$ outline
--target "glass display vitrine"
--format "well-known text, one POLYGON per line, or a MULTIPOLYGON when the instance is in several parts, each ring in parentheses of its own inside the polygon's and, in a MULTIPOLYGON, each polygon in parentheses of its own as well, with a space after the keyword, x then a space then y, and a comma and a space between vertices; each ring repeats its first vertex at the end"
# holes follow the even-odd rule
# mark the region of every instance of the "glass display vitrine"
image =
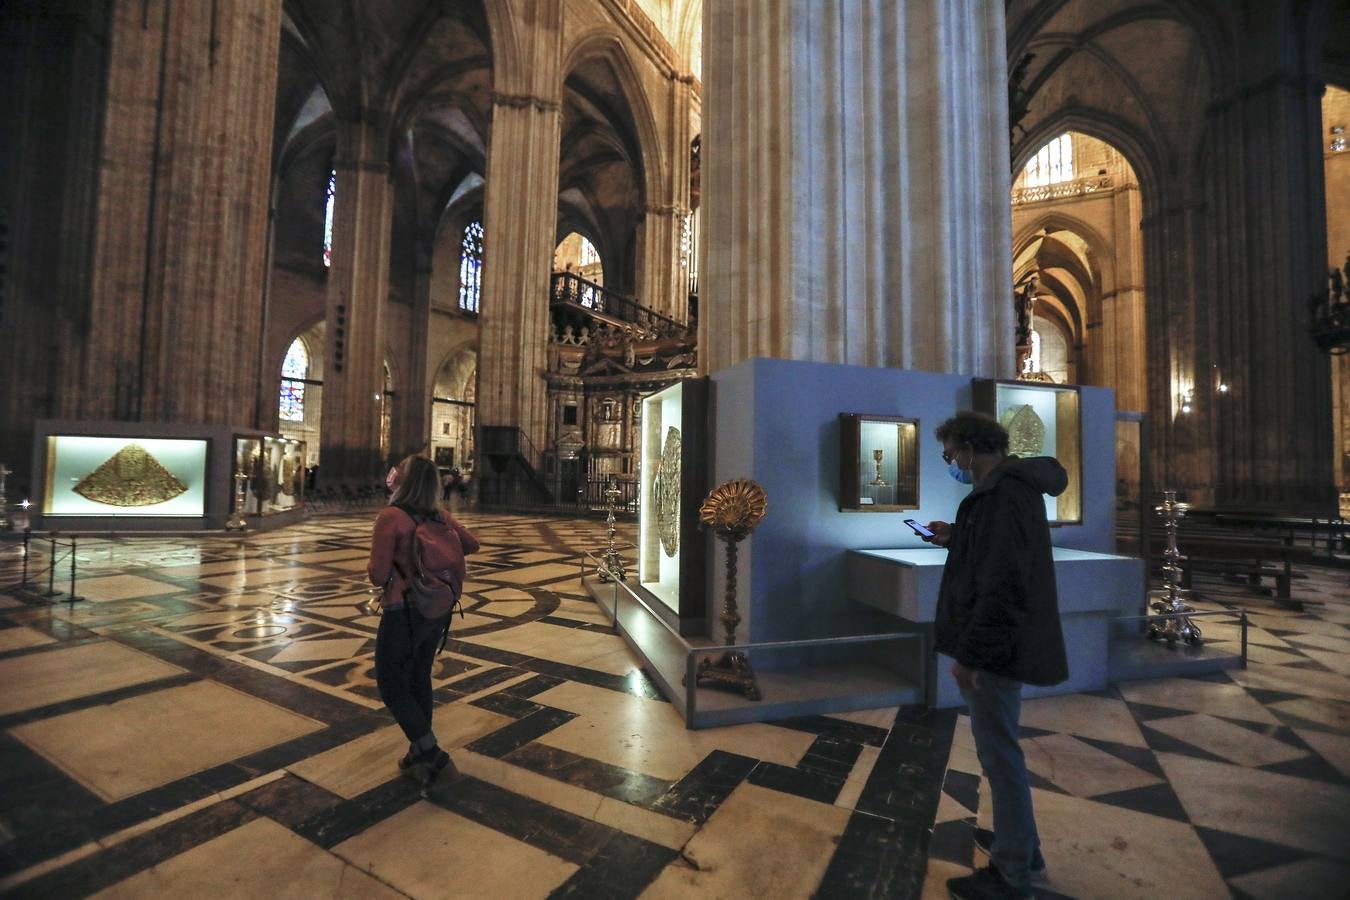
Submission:
POLYGON ((839 415, 841 461, 839 507, 842 511, 896 511, 918 508, 919 501, 918 420, 904 417, 849 413, 839 415))
POLYGON ((698 509, 707 490, 707 379, 686 379, 641 400, 641 432, 638 585, 678 618, 682 631, 701 624, 706 604, 704 578, 706 552, 704 536, 699 532, 698 509))
POLYGON ((973 384, 973 405, 975 410, 994 416, 1009 432, 1009 453, 1020 457, 1049 456, 1058 460, 1068 473, 1068 487, 1057 497, 1045 496, 1047 518, 1052 525, 1075 524, 1082 522, 1081 402, 1078 386, 1045 383, 976 379, 973 384))
POLYGON ((113 436, 53 435, 46 437, 45 497, 42 511, 45 516, 107 516, 194 517, 204 515, 208 440, 113 436))
POLYGON ((242 474, 246 477, 242 512, 246 515, 268 515, 292 509, 302 504, 305 478, 306 442, 271 435, 237 436, 235 442, 234 474, 242 474))

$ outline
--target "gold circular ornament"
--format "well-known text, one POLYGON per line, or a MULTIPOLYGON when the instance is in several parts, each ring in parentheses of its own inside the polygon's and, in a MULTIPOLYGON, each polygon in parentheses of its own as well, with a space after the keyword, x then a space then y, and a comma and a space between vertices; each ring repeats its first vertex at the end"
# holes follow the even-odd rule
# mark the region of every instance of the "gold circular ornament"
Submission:
POLYGON ((767 508, 767 495, 759 484, 749 479, 736 479, 722 484, 711 490, 700 507, 700 521, 720 534, 738 536, 748 534, 764 516, 767 508))
POLYGON ((667 431, 657 472, 654 481, 654 491, 658 532, 663 549, 668 557, 673 557, 679 552, 680 528, 680 495, 682 438, 678 428, 670 426, 667 431))
POLYGON ((1000 423, 1007 430, 1009 437, 1009 453, 1021 457, 1028 457, 1042 455, 1045 437, 1045 424, 1030 404, 1025 404, 1008 408, 1000 418, 1000 423))

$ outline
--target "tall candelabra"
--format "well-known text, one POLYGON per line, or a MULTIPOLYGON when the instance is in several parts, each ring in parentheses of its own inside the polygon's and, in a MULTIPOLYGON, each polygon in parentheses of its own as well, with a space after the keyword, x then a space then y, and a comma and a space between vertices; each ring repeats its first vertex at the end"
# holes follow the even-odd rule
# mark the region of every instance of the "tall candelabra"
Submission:
POLYGON ((247 476, 241 472, 235 472, 234 477, 234 507, 232 515, 225 524, 226 530, 244 530, 248 527, 244 516, 247 493, 246 488, 247 476))
POLYGON ((0 531, 8 531, 14 526, 8 514, 8 508, 6 488, 6 482, 8 475, 13 473, 4 463, 0 463, 0 531))
POLYGON ((607 511, 606 521, 607 531, 607 546, 603 556, 603 565, 598 568, 599 579, 602 583, 623 582, 627 576, 623 558, 615 544, 616 524, 616 502, 621 494, 616 482, 611 479, 604 493, 607 511))
POLYGON ((1156 621, 1149 625, 1148 635, 1150 639, 1174 644, 1178 641, 1192 645, 1198 645, 1203 642, 1200 628, 1187 616, 1182 614, 1195 612, 1194 608, 1184 601, 1188 592, 1180 588, 1183 575, 1180 563, 1187 558, 1180 552, 1177 543, 1178 524, 1189 508, 1188 504, 1176 502, 1176 490, 1164 491, 1164 502, 1155 510, 1163 515, 1167 538, 1167 544, 1163 554, 1164 589, 1153 598, 1149 608, 1154 614, 1175 616, 1172 618, 1156 621))

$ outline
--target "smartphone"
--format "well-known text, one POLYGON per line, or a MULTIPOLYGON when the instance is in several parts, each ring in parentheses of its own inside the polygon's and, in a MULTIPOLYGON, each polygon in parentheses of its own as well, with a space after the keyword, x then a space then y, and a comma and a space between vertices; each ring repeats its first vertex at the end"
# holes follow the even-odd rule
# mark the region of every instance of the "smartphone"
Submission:
POLYGON ((935 533, 926 527, 922 525, 913 519, 907 519, 903 522, 910 527, 917 535, 924 537, 933 537, 935 533))

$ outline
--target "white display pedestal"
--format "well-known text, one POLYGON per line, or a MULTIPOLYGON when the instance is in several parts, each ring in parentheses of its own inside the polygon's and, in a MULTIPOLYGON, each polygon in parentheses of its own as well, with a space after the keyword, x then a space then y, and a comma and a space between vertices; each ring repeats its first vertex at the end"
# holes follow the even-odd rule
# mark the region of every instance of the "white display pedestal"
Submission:
MULTIPOLYGON (((1097 690, 1107 686, 1109 673, 1111 618, 1139 614, 1145 593, 1145 573, 1141 559, 1057 547, 1053 549, 1060 612, 1069 664, 1069 680, 1051 687, 1026 686, 1024 696, 1039 696, 1097 690)), ((910 622, 930 626, 935 618, 939 587, 948 551, 936 548, 906 549, 849 550, 846 562, 846 588, 849 597, 910 622)), ((959 706, 963 703, 945 657, 938 657, 935 670, 937 707, 959 706)))

